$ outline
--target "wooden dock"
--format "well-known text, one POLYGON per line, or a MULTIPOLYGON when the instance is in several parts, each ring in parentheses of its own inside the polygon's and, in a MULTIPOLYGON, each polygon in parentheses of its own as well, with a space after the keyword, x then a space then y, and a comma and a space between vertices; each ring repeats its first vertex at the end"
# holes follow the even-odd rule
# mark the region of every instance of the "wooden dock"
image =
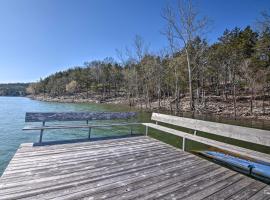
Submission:
POLYGON ((255 200, 264 199, 270 199, 270 186, 266 184, 248 177, 226 168, 220 166, 209 161, 146 136, 119 139, 56 145, 34 146, 31 144, 22 144, 11 161, 3 175, 0 179, 0 199, 5 199, 9 200, 16 199, 59 199, 108 199, 112 200, 131 199, 188 199, 192 200, 201 199, 251 199, 255 200))

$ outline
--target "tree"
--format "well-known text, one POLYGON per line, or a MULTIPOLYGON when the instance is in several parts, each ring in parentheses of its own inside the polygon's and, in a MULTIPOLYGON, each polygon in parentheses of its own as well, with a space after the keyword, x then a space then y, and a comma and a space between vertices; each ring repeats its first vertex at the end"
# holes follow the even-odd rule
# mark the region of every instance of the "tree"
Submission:
MULTIPOLYGON (((208 50, 208 45, 206 41, 207 40, 203 40, 199 37, 196 37, 192 42, 190 53, 193 59, 192 65, 193 67, 193 72, 196 85, 196 95, 197 105, 198 105, 201 99, 201 97, 204 97, 203 93, 203 89, 205 80, 205 70, 208 60, 207 52, 208 50)), ((202 102, 204 102, 204 99, 202 99, 202 102)))
POLYGON ((78 85, 76 81, 74 80, 71 81, 71 82, 66 85, 66 92, 68 92, 70 94, 74 94, 76 92, 78 85))
POLYGON ((270 25, 269 23, 269 28, 265 28, 260 34, 256 43, 255 48, 255 52, 251 59, 252 59, 253 72, 254 72, 259 75, 258 83, 261 87, 261 88, 263 95, 263 100, 262 109, 264 114, 265 112, 265 101, 266 91, 269 86, 270 76, 270 25))
POLYGON ((36 83, 33 83, 29 84, 29 85, 26 89, 26 93, 29 94, 35 95, 38 94, 37 88, 37 84, 36 83))
POLYGON ((265 11, 261 12, 260 20, 259 18, 257 21, 257 26, 259 30, 259 31, 264 32, 268 30, 270 26, 270 14, 266 11, 265 11))
POLYGON ((176 12, 172 7, 168 6, 164 9, 162 17, 167 21, 169 29, 172 31, 172 35, 175 39, 180 40, 183 45, 184 50, 186 54, 187 65, 188 71, 189 88, 190 102, 190 110, 194 110, 193 88, 192 81, 192 72, 190 52, 192 47, 192 42, 196 36, 200 35, 205 29, 207 27, 208 21, 205 17, 201 19, 199 19, 198 13, 195 8, 191 0, 179 0, 178 10, 177 8, 176 12))

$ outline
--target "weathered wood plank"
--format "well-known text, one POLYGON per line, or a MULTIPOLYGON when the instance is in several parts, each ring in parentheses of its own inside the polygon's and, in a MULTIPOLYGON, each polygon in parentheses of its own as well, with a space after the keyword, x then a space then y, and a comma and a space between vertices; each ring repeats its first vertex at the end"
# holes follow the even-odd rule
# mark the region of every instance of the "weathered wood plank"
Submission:
POLYGON ((16 154, 22 156, 32 155, 53 154, 51 153, 65 152, 69 150, 70 149, 72 149, 72 151, 86 149, 90 151, 92 150, 96 150, 102 148, 109 148, 119 146, 128 145, 126 146, 132 145, 143 144, 147 143, 160 142, 161 141, 154 140, 150 140, 143 136, 139 136, 141 137, 134 137, 121 139, 117 139, 114 143, 110 140, 100 141, 96 141, 90 145, 89 146, 89 141, 87 142, 79 143, 63 144, 53 145, 39 146, 35 146, 33 149, 33 146, 27 148, 21 145, 18 150, 16 154))
POLYGON ((268 186, 270 185, 266 186, 263 188, 258 192, 248 199, 251 200, 259 200, 257 199, 264 200, 269 200, 270 198, 270 186, 268 186))
MULTIPOLYGON (((60 158, 62 159, 58 162, 57 162, 53 160, 50 162, 50 159, 45 158, 40 165, 40 161, 37 162, 31 162, 30 158, 28 162, 31 166, 31 163, 32 163, 32 167, 30 166, 29 167, 30 169, 35 168, 33 169, 38 170, 39 167, 43 169, 46 169, 48 165, 43 165, 44 163, 53 163, 53 166, 59 165, 59 166, 63 167, 71 165, 74 163, 81 161, 82 162, 89 161, 93 162, 105 159, 113 159, 120 158, 126 155, 131 157, 128 158, 132 158, 133 155, 137 154, 139 155, 144 154, 155 155, 155 152, 151 153, 152 150, 162 151, 169 153, 174 153, 174 151, 160 147, 158 148, 149 148, 149 150, 140 149, 138 150, 134 149, 129 151, 123 151, 119 153, 115 152, 108 153, 103 156, 99 155, 100 156, 91 156, 86 155, 81 158, 76 155, 72 158, 72 154, 71 156, 66 158, 60 158), (91 157, 91 159, 88 158, 91 157)), ((24 166, 18 166, 10 165, 9 168, 10 166, 12 172, 15 173, 14 170, 18 170, 23 169, 26 167, 24 166)), ((52 169, 49 166, 48 169, 52 169)), ((181 155, 180 153, 179 156, 181 155)))
POLYGON ((29 145, 22 145, 16 154, 8 167, 7 172, 0 179, 0 199, 72 199, 137 199, 170 199, 170 195, 174 195, 175 199, 181 198, 202 197, 209 197, 214 194, 220 197, 236 197, 241 194, 247 197, 256 196, 260 199, 266 198, 261 193, 262 188, 266 188, 266 184, 256 181, 203 159, 192 154, 185 152, 153 139, 146 137, 137 137, 136 139, 132 138, 107 141, 92 142, 79 144, 70 144, 50 146, 32 147, 29 145), (234 183, 238 188, 237 181, 242 181, 246 184, 238 190, 231 189, 227 194, 223 194, 224 189, 234 183), (253 192, 248 192, 249 188, 253 188, 253 192), (254 186, 250 185, 254 182, 254 186))
POLYGON ((25 122, 42 122, 47 121, 45 122, 52 121, 78 121, 97 120, 103 120, 122 119, 126 119, 137 116, 135 112, 27 112, 25 118, 25 122))
MULTIPOLYGON (((25 173, 34 174, 39 172, 39 175, 43 174, 47 177, 50 173, 55 173, 54 169, 56 168, 59 175, 63 173, 60 173, 64 170, 68 170, 70 175, 73 168, 76 171, 80 171, 79 167, 84 170, 91 169, 99 167, 103 167, 117 164, 120 165, 120 163, 125 163, 125 164, 129 163, 129 160, 124 160, 121 158, 117 163, 116 155, 114 160, 111 159, 110 158, 108 162, 102 161, 104 162, 100 162, 103 160, 102 158, 95 162, 93 161, 85 160, 82 162, 78 161, 72 162, 67 162, 63 164, 62 163, 58 164, 53 163, 48 163, 48 165, 43 166, 33 167, 29 169, 25 168, 26 169, 11 169, 10 168, 9 173, 5 173, 5 175, 14 176, 18 178, 21 174, 23 177, 25 173)), ((157 158, 162 156, 166 157, 167 156, 176 155, 175 153, 167 151, 164 151, 164 153, 159 152, 159 154, 151 154, 144 156, 140 154, 136 160, 136 161, 140 161, 142 159, 146 159, 149 157, 153 158, 157 158)), ((133 160, 133 156, 132 158, 129 154, 129 158, 132 162, 133 160)))
POLYGON ((259 161, 263 161, 269 163, 270 163, 270 155, 268 154, 259 152, 244 148, 236 146, 221 142, 206 138, 194 135, 184 132, 173 129, 158 125, 150 123, 142 123, 145 125, 152 128, 166 132, 181 137, 207 145, 231 152, 235 154, 240 155, 259 161))
MULTIPOLYGON (((116 165, 105 165, 100 167, 98 166, 83 170, 79 168, 80 166, 78 164, 78 168, 73 170, 68 170, 69 173, 61 174, 56 173, 58 175, 48 173, 48 176, 40 176, 30 180, 21 179, 16 182, 8 183, 1 185, 1 189, 5 190, 6 193, 11 188, 16 186, 16 190, 23 189, 25 184, 29 185, 27 186, 33 185, 34 188, 42 188, 55 186, 61 183, 63 187, 71 182, 77 182, 77 183, 81 182, 86 183, 90 178, 95 179, 107 177, 111 176, 116 173, 119 174, 125 174, 129 171, 136 171, 137 169, 132 166, 133 164, 136 165, 140 162, 145 163, 145 165, 142 164, 138 166, 138 171, 142 168, 145 169, 150 168, 151 165, 155 165, 155 161, 154 163, 153 160, 149 160, 149 164, 146 163, 147 159, 140 159, 124 164, 122 163, 117 166, 119 166, 117 169, 116 165), (52 183, 51 181, 58 181, 52 183), (101 174, 104 177, 100 177, 101 174), (125 173, 124 167, 126 171, 125 173), (38 186, 35 184, 39 184, 38 186), (126 165, 129 164, 130 166, 126 165)), ((156 157, 156 160, 160 161, 161 166, 164 165, 169 166, 169 164, 185 160, 190 158, 190 156, 184 157, 180 159, 173 160, 172 157, 169 159, 164 157, 156 157)))
POLYGON ((202 189, 198 190, 193 193, 192 193, 187 196, 184 195, 179 197, 178 199, 192 200, 197 199, 203 199, 209 196, 210 195, 214 194, 219 191, 225 188, 238 181, 247 179, 249 179, 239 174, 235 174, 235 175, 227 177, 226 176, 224 180, 220 180, 213 184, 207 187, 202 187, 202 189))
POLYGON ((141 187, 146 184, 147 180, 152 178, 156 178, 162 180, 163 175, 168 178, 168 174, 174 174, 178 171, 182 169, 183 167, 188 168, 188 167, 198 163, 207 162, 200 160, 194 160, 190 157, 187 157, 181 161, 181 163, 177 162, 173 162, 164 164, 143 170, 139 170, 135 172, 107 179, 102 179, 97 182, 93 183, 85 184, 78 187, 74 187, 70 189, 60 190, 61 191, 47 193, 46 196, 42 195, 41 199, 50 197, 48 198, 56 197, 59 199, 77 199, 81 197, 85 197, 90 195, 94 195, 96 199, 102 199, 101 196, 104 198, 107 197, 111 197, 115 195, 117 190, 126 192, 126 188, 128 184, 133 186, 136 183, 141 183, 141 187))
POLYGON ((75 150, 84 149, 89 149, 89 150, 93 149, 97 149, 101 147, 104 148, 104 147, 108 148, 123 145, 129 145, 146 143, 159 142, 161 141, 156 140, 149 140, 147 137, 143 136, 138 136, 134 137, 120 138, 116 140, 114 141, 116 142, 112 142, 112 139, 108 140, 100 140, 93 142, 92 141, 90 146, 89 143, 89 139, 87 142, 71 143, 66 144, 48 145, 35 146, 31 145, 31 147, 24 147, 24 144, 21 145, 18 150, 18 154, 32 155, 36 155, 44 153, 47 154, 47 153, 62 152, 65 150, 71 149, 71 148, 75 150))
POLYGON ((194 192, 204 190, 204 188, 210 185, 212 185, 229 177, 233 176, 237 173, 236 172, 230 171, 224 168, 218 168, 215 170, 213 170, 208 173, 198 176, 196 176, 191 179, 187 182, 184 183, 180 182, 165 188, 159 189, 157 193, 154 193, 146 195, 142 198, 142 200, 151 199, 165 199, 182 198, 186 197, 194 192))
POLYGON ((152 116, 152 120, 161 122, 174 125, 183 127, 199 131, 201 131, 213 134, 231 138, 240 140, 253 143, 259 144, 267 146, 270 146, 270 131, 263 130, 232 125, 225 124, 194 119, 187 118, 168 115, 157 113, 153 113, 152 116))
MULTIPOLYGON (((153 147, 149 146, 147 150, 143 149, 136 149, 124 151, 120 150, 117 152, 112 152, 104 151, 103 155, 102 152, 98 155, 91 153, 86 151, 84 154, 80 154, 80 156, 77 155, 72 157, 72 153, 69 157, 64 155, 58 159, 50 159, 50 161, 47 160, 49 159, 44 159, 40 158, 39 160, 35 160, 31 162, 31 159, 30 159, 26 161, 22 164, 20 160, 19 159, 16 163, 9 165, 9 169, 13 168, 20 169, 32 167, 37 167, 32 163, 37 163, 38 161, 38 166, 46 166, 49 162, 49 164, 53 162, 55 164, 63 165, 67 163, 70 164, 77 163, 75 162, 80 162, 89 161, 89 156, 91 156, 91 162, 95 161, 96 163, 100 160, 104 160, 113 159, 121 157, 127 157, 129 160, 132 156, 141 155, 142 153, 147 154, 155 155, 156 152, 173 152, 173 150, 169 150, 166 148, 157 146, 153 146, 153 147)), ((22 161, 24 161, 23 158, 22 161)))
POLYGON ((241 180, 236 182, 221 190, 211 195, 204 199, 207 200, 213 200, 226 199, 233 195, 233 194, 237 193, 243 189, 244 188, 250 185, 250 184, 254 184, 256 181, 252 179, 243 179, 241 180))
MULTIPOLYGON (((38 179, 33 183, 29 185, 25 184, 29 187, 21 186, 23 187, 15 187, 11 189, 5 189, 1 190, 0 195, 3 194, 8 195, 8 199, 16 199, 34 195, 37 195, 41 193, 48 193, 49 191, 58 190, 68 189, 72 187, 80 186, 94 181, 95 182, 101 179, 108 179, 120 176, 125 174, 129 176, 130 173, 136 172, 142 170, 149 169, 153 167, 158 165, 159 163, 168 162, 168 158, 161 159, 154 159, 135 162, 133 166, 128 165, 123 168, 112 169, 113 168, 95 170, 91 171, 86 171, 83 173, 72 174, 71 179, 69 175, 65 176, 56 176, 44 182, 38 179)), ((172 157, 170 160, 173 161, 172 157)))
POLYGON ((167 188, 175 187, 177 184, 178 189, 182 185, 195 177, 199 178, 204 173, 206 173, 212 171, 221 171, 219 167, 215 165, 208 163, 198 163, 200 164, 195 164, 189 168, 185 168, 181 170, 175 172, 170 176, 164 180, 160 179, 159 181, 159 177, 155 177, 155 179, 149 180, 150 182, 148 185, 146 180, 140 185, 132 184, 126 187, 128 187, 128 191, 124 191, 116 196, 110 197, 112 199, 143 199, 149 197, 149 195, 154 195, 159 194, 163 192, 163 188, 167 188))
MULTIPOLYGON (((87 163, 78 163, 75 167, 74 165, 69 167, 61 167, 53 168, 52 170, 48 171, 43 171, 39 173, 37 173, 27 177, 18 175, 16 176, 9 176, 6 178, 1 180, 4 180, 9 183, 2 186, 4 187, 8 187, 10 185, 16 184, 20 184, 24 181, 35 180, 33 179, 55 177, 57 173, 57 175, 69 175, 65 177, 70 177, 74 173, 82 172, 81 174, 85 173, 85 171, 90 172, 88 173, 94 172, 90 170, 94 170, 95 173, 100 172, 97 170, 98 166, 102 170, 115 167, 117 163, 115 162, 117 161, 111 161, 106 163, 100 162, 93 166, 89 160, 89 164, 87 163)), ((129 159, 124 163, 120 161, 119 162, 117 166, 120 167, 125 167, 127 163, 128 164, 133 165, 135 161, 143 161, 143 159, 148 159, 146 158, 150 156, 149 155, 145 155, 145 156, 142 155, 141 157, 129 159)), ((179 158, 175 158, 174 160, 164 161, 164 162, 168 163, 179 162, 184 160, 188 158, 190 158, 191 157, 186 155, 179 158)), ((154 156, 157 160, 161 158, 155 155, 154 156)), ((46 181, 46 179, 42 179, 42 181, 46 181)), ((160 153, 162 155, 166 153, 160 153)))
POLYGON ((149 146, 157 147, 159 144, 159 143, 151 141, 151 142, 146 143, 142 143, 128 144, 130 143, 124 144, 120 144, 116 146, 109 146, 104 145, 104 147, 88 148, 80 149, 66 148, 65 150, 54 152, 48 152, 41 154, 33 154, 29 153, 28 155, 26 154, 21 154, 17 155, 14 157, 14 161, 21 158, 22 155, 23 157, 23 159, 27 161, 28 158, 32 160, 39 159, 43 159, 47 157, 50 158, 56 158, 63 155, 67 156, 69 155, 73 155, 76 153, 82 153, 86 152, 89 154, 91 153, 96 155, 100 153, 101 154, 103 154, 106 149, 107 148, 108 148, 108 152, 111 151, 113 151, 119 149, 119 151, 121 151, 128 150, 133 148, 137 149, 142 148, 149 146), (120 148, 123 147, 123 149, 120 148))
MULTIPOLYGON (((132 163, 126 162, 123 160, 122 164, 110 166, 100 167, 98 166, 93 169, 80 171, 75 170, 75 172, 71 171, 69 173, 62 175, 56 175, 52 177, 45 177, 37 179, 27 184, 33 183, 32 184, 31 190, 36 189, 32 192, 41 191, 45 192, 56 187, 57 189, 69 187, 74 185, 83 184, 93 181, 90 178, 98 177, 96 179, 103 178, 99 176, 102 175, 104 179, 104 177, 112 177, 112 176, 124 174, 137 171, 144 169, 151 168, 156 165, 160 165, 163 163, 171 162, 176 160, 181 161, 182 157, 177 159, 175 154, 171 155, 162 155, 158 157, 154 157, 136 160, 132 163)), ((21 193, 24 192, 31 192, 27 190, 24 185, 21 187, 17 187, 12 189, 8 189, 2 188, 2 192, 8 193, 10 191, 16 191, 21 193)), ((26 175, 31 175, 30 173, 26 175)))
POLYGON ((248 199, 265 187, 265 184, 261 182, 256 181, 258 182, 253 182, 238 192, 233 194, 229 197, 226 199, 231 200, 243 200, 248 199))
POLYGON ((176 184, 180 183, 180 187, 187 182, 189 182, 192 178, 200 176, 210 172, 211 171, 217 168, 214 168, 219 166, 211 165, 213 167, 207 166, 198 167, 195 165, 190 168, 183 170, 182 169, 182 174, 180 171, 180 174, 169 179, 164 181, 162 181, 156 184, 152 184, 141 189, 130 191, 119 196, 115 196, 110 198, 112 200, 118 200, 135 199, 140 199, 144 197, 146 195, 150 193, 158 193, 162 188, 166 187, 170 187, 176 184))

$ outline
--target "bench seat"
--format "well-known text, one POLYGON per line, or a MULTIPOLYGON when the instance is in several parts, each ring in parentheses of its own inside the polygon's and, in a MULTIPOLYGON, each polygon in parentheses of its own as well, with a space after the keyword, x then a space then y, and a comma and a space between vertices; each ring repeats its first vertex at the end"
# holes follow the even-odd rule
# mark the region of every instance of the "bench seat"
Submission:
POLYGON ((108 124, 92 125, 75 125, 69 124, 71 125, 53 125, 47 126, 49 125, 39 126, 26 126, 21 130, 42 130, 59 129, 65 129, 82 128, 98 128, 105 127, 122 126, 126 126, 139 125, 142 123, 116 123, 112 124, 108 124))
POLYGON ((244 148, 236 146, 221 142, 199 136, 190 134, 188 133, 173 129, 159 125, 151 123, 142 123, 147 127, 148 127, 175 135, 183 138, 192 140, 206 145, 210 146, 230 152, 235 154, 244 156, 251 159, 258 161, 262 161, 268 163, 270 163, 270 155, 265 153, 259 152, 244 148))

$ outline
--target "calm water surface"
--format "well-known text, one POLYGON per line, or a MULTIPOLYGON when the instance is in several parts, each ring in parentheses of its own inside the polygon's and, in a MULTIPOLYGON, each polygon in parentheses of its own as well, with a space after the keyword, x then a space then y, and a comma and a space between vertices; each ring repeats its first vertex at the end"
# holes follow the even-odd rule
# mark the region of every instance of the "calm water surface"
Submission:
MULTIPOLYGON (((39 138, 39 132, 37 131, 26 132, 21 130, 25 125, 24 118, 26 112, 52 112, 85 111, 137 111, 135 110, 131 110, 129 107, 117 105, 91 104, 56 103, 35 101, 27 98, 19 97, 0 97, 0 176, 21 143, 33 142, 37 142, 39 138)), ((44 133, 44 140, 48 141, 49 140, 74 139, 87 137, 88 130, 77 130, 59 130, 49 131, 44 133)), ((269 122, 245 120, 239 121, 220 119, 222 118, 216 118, 209 116, 200 116, 196 118, 239 125, 251 126, 257 128, 270 129, 270 124, 269 122)), ((116 127, 112 129, 106 128, 92 130, 91 136, 96 137, 125 134, 129 133, 129 128, 125 127, 122 128, 116 127)), ((151 130, 150 133, 153 137, 160 139, 175 146, 181 147, 181 140, 175 136, 166 134, 151 130)), ((145 122, 150 120, 150 113, 143 112, 139 112, 137 121, 145 122)), ((187 148, 191 150, 203 149, 204 147, 192 142, 187 148)), ((135 132, 141 132, 144 130, 142 126, 137 129, 135 127, 135 132)))

